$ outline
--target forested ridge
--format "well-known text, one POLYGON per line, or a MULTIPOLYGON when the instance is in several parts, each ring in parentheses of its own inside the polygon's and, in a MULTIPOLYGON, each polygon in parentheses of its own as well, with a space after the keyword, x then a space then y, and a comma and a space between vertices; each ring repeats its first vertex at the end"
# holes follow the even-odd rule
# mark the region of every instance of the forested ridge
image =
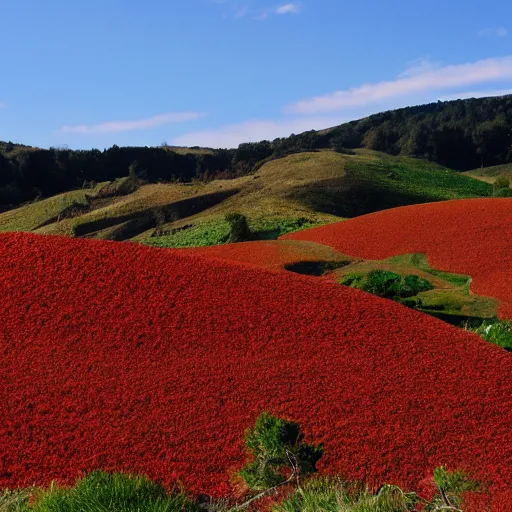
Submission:
POLYGON ((343 152, 363 147, 396 155, 407 155, 430 160, 460 171, 512 162, 512 95, 494 98, 473 99, 441 102, 389 111, 321 131, 311 131, 272 141, 242 144, 236 149, 214 149, 206 151, 178 152, 165 145, 158 147, 113 147, 103 150, 38 149, 9 142, 0 143, 0 211, 40 197, 45 197, 85 186, 89 183, 107 181, 132 174, 151 182, 178 180, 185 183, 194 179, 231 178, 250 173, 263 162, 297 152, 318 150, 328 148, 343 152))

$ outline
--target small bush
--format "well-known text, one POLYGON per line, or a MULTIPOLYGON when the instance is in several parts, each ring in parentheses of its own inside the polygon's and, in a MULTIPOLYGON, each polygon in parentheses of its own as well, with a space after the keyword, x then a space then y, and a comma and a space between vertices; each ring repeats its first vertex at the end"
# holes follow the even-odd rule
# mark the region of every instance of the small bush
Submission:
POLYGON ((434 479, 437 485, 439 493, 433 499, 425 508, 426 512, 436 512, 440 510, 459 510, 464 503, 463 494, 470 491, 480 491, 480 485, 476 482, 470 479, 467 473, 463 471, 455 471, 451 472, 442 467, 437 467, 434 472, 434 479))
POLYGON ((35 512, 81 512, 85 511, 126 512, 191 512, 198 509, 184 494, 177 492, 168 494, 164 488, 144 477, 121 474, 110 474, 98 471, 78 481, 73 488, 63 488, 53 487, 47 491, 43 491, 36 501, 28 510, 35 512))
MULTIPOLYGON (((361 289, 369 293, 382 297, 400 301, 404 299, 412 297, 422 292, 434 289, 434 286, 428 281, 420 277, 413 275, 409 275, 405 277, 393 272, 382 270, 372 270, 368 275, 358 274, 351 274, 345 277, 341 282, 341 284, 361 289)), ((413 305, 409 301, 408 306, 413 305)))
POLYGON ((422 303, 421 299, 417 298, 407 298, 400 301, 403 305, 412 309, 416 309, 417 308, 422 307, 422 303))
POLYGON ((503 320, 488 320, 483 322, 480 326, 475 329, 469 329, 479 335, 487 341, 495 344, 509 351, 512 351, 512 322, 503 320))
POLYGON ((402 283, 402 277, 397 273, 381 270, 374 270, 369 273, 364 286, 364 290, 370 293, 383 297, 393 298, 399 296, 402 283))
POLYGON ((248 225, 247 217, 239 213, 230 213, 225 216, 225 220, 229 223, 230 228, 229 241, 233 243, 243 242, 251 240, 252 236, 251 232, 248 225))
POLYGON ((427 280, 418 276, 414 275, 409 275, 404 278, 404 285, 401 291, 401 297, 411 297, 420 293, 427 291, 433 290, 434 286, 427 280))
POLYGON ((246 432, 246 446, 253 460, 246 465, 239 474, 250 488, 256 490, 265 490, 284 483, 292 478, 296 478, 316 472, 316 465, 323 453, 323 447, 303 443, 303 435, 299 425, 273 416, 266 412, 258 418, 254 427, 246 432))

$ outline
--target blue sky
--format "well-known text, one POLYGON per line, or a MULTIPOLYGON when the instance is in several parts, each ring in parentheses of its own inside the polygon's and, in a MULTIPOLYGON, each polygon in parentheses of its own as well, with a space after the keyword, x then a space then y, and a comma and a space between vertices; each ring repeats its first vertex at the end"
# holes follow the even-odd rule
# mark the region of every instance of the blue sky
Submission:
POLYGON ((512 2, 505 0, 442 1, 368 0, 297 0, 89 0, 85 3, 66 0, 0 0, 0 43, 2 63, 0 69, 0 139, 47 147, 67 144, 71 148, 101 148, 117 145, 158 145, 165 141, 170 144, 233 147, 244 141, 256 141, 329 126, 391 108, 453 98, 512 93, 512 2))

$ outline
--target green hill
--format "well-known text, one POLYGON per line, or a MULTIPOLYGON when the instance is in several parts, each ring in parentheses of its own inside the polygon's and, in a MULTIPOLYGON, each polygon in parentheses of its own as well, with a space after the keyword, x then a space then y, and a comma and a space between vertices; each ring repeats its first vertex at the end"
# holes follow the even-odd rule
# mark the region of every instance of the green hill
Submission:
POLYGON ((227 242, 230 228, 224 217, 227 213, 237 212, 246 216, 255 239, 273 239, 288 232, 388 208, 412 204, 458 198, 485 197, 492 194, 492 186, 430 162, 406 157, 396 157, 368 150, 358 150, 352 155, 323 151, 296 154, 264 163, 254 174, 233 179, 154 184, 143 182, 135 178, 125 178, 83 190, 71 191, 0 214, 0 231, 33 231, 39 233, 118 240, 132 240, 165 247, 181 247, 213 245, 227 242))

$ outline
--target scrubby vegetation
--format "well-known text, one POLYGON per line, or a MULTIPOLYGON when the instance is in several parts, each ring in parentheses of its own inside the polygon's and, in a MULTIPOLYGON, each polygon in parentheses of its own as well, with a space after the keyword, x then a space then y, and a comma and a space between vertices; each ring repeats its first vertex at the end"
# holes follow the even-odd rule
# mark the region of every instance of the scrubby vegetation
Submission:
POLYGON ((415 275, 402 276, 394 272, 382 270, 374 270, 366 275, 358 274, 351 274, 345 277, 341 282, 341 284, 361 289, 365 291, 381 297, 388 298, 399 301, 419 294, 426 291, 433 290, 434 286, 427 280, 415 275))
POLYGON ((505 320, 490 320, 484 321, 481 325, 476 328, 468 328, 486 340, 499 346, 509 351, 512 351, 512 322, 505 320))
POLYGON ((259 491, 275 487, 295 480, 300 483, 301 478, 316 472, 316 465, 323 453, 323 447, 304 443, 300 426, 296 423, 277 418, 266 412, 258 417, 254 427, 246 432, 246 445, 252 459, 242 470, 240 474, 250 489, 259 491))

